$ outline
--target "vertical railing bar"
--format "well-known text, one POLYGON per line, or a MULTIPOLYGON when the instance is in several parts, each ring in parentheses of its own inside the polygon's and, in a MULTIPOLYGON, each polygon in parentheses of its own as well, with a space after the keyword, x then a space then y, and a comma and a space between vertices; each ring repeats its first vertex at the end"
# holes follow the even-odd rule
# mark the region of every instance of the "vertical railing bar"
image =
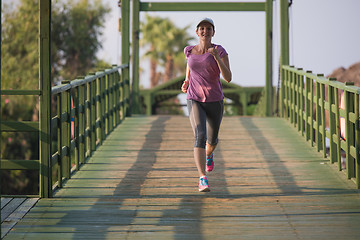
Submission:
MULTIPOLYGON (((305 80, 306 82, 306 87, 305 94, 306 92, 305 101, 305 111, 306 123, 305 127, 306 135, 306 141, 309 141, 310 139, 310 125, 311 125, 309 121, 311 105, 309 97, 310 89, 310 78, 306 76, 305 80)), ((306 72, 309 73, 309 71, 306 72)), ((311 121, 313 120, 311 119, 310 119, 311 121)))
MULTIPOLYGON (((335 121, 335 114, 332 109, 333 104, 334 106, 335 101, 334 92, 335 88, 329 84, 328 87, 328 102, 329 108, 328 112, 329 118, 329 126, 330 140, 329 138, 330 144, 330 152, 329 150, 330 156, 330 163, 334 164, 337 160, 337 153, 336 144, 334 140, 335 129, 336 125, 334 121, 335 121)), ((329 81, 336 81, 336 78, 330 78, 329 81)))
POLYGON ((124 86, 122 72, 121 70, 121 75, 119 79, 119 95, 120 111, 120 121, 122 121, 124 117, 125 113, 124 96, 124 86))
POLYGON ((56 97, 57 103, 57 114, 58 120, 57 137, 57 141, 58 161, 58 170, 57 168, 58 176, 58 184, 57 184, 59 188, 62 188, 63 168, 62 159, 63 159, 62 150, 63 137, 62 134, 62 125, 63 127, 62 120, 62 108, 63 110, 62 103, 62 93, 58 93, 56 97))
POLYGON ((316 80, 316 122, 315 120, 316 126, 316 146, 318 153, 320 150, 320 131, 320 119, 321 121, 320 114, 320 109, 319 105, 320 95, 320 82, 319 84, 316 80))
POLYGON ((102 98, 101 107, 102 111, 101 116, 102 128, 102 141, 104 141, 107 135, 106 130, 106 103, 105 101, 106 97, 106 93, 108 89, 105 87, 106 75, 104 75, 101 79, 101 100, 102 98))
POLYGON ((321 83, 320 85, 321 95, 321 110, 322 134, 322 143, 323 157, 326 158, 326 130, 325 109, 325 85, 321 83))
POLYGON ((288 119, 288 117, 287 112, 288 114, 287 107, 287 98, 288 100, 287 95, 288 97, 287 91, 288 87, 287 89, 288 77, 287 70, 285 69, 281 69, 283 70, 282 77, 283 75, 282 83, 284 87, 283 104, 283 109, 282 113, 284 118, 288 119))
POLYGON ((114 77, 114 73, 112 73, 109 77, 109 86, 111 90, 110 93, 109 97, 110 101, 110 116, 109 120, 110 124, 110 132, 113 131, 114 125, 114 93, 113 89, 114 83, 113 79, 114 77))
POLYGON ((291 122, 294 126, 295 128, 295 112, 294 114, 295 106, 295 92, 294 88, 295 76, 295 72, 293 72, 292 71, 290 80, 291 86, 290 85, 291 91, 290 90, 291 97, 291 101, 290 99, 291 104, 290 109, 291 107, 291 118, 290 116, 291 122))
POLYGON ((335 120, 336 124, 335 128, 336 134, 336 141, 337 148, 336 146, 337 152, 337 156, 336 156, 338 164, 338 170, 341 171, 342 169, 341 148, 341 139, 340 122, 339 103, 339 92, 337 88, 334 88, 335 106, 335 111, 336 109, 335 116, 335 120))
POLYGON ((110 130, 109 126, 110 122, 109 121, 110 114, 109 101, 109 75, 106 75, 105 82, 105 87, 107 91, 106 90, 105 105, 105 110, 106 118, 105 122, 106 134, 108 134, 110 133, 109 128, 110 130))
POLYGON ((293 103, 294 111, 294 127, 297 128, 298 128, 298 97, 298 75, 300 75, 296 72, 294 72, 294 76, 293 80, 294 82, 293 86, 294 96, 293 103))
POLYGON ((117 96, 117 73, 115 72, 111 75, 113 75, 113 84, 112 82, 113 90, 113 115, 114 129, 117 125, 117 115, 118 109, 117 111, 118 107, 117 102, 118 101, 117 96))
POLYGON ((300 128, 301 132, 301 135, 304 136, 304 126, 306 123, 306 119, 304 119, 306 116, 305 111, 305 107, 304 98, 305 100, 304 91, 304 75, 300 75, 300 100, 301 118, 301 124, 300 128))
MULTIPOLYGON (((296 83, 296 87, 297 97, 296 102, 297 120, 297 130, 300 131, 301 129, 301 123, 302 125, 301 118, 301 97, 300 84, 301 74, 298 73, 297 76, 296 83)), ((299 68, 298 68, 298 70, 303 70, 299 68)))
POLYGON ((345 108, 345 129, 346 135, 345 133, 346 139, 346 170, 348 179, 352 178, 351 177, 351 172, 350 165, 351 167, 350 159, 351 161, 350 148, 350 138, 351 140, 350 131, 350 119, 349 121, 350 102, 349 97, 350 99, 350 92, 349 92, 345 90, 344 94, 345 108))
POLYGON ((119 123, 119 109, 120 111, 119 104, 119 85, 118 76, 118 72, 114 72, 114 84, 113 82, 114 90, 114 126, 117 126, 119 123))
POLYGON ((67 130, 66 139, 67 156, 66 161, 66 178, 70 180, 72 164, 71 160, 71 89, 70 89, 66 91, 65 90, 66 96, 66 117, 67 115, 66 122, 66 127, 67 125, 66 132, 67 130))
POLYGON ((97 139, 101 145, 102 143, 102 123, 102 119, 101 100, 101 77, 97 77, 95 81, 96 87, 96 93, 95 97, 96 105, 95 104, 96 110, 96 116, 95 120, 96 130, 97 139), (99 126, 97 126, 96 122, 99 122, 99 126))
POLYGON ((79 134, 81 137, 81 142, 79 138, 79 160, 81 164, 84 164, 85 162, 85 130, 86 126, 85 121, 85 111, 86 113, 85 104, 85 88, 86 84, 82 84, 84 85, 79 86, 79 101, 81 105, 81 110, 79 114, 79 134))
POLYGON ((76 171, 78 171, 80 166, 80 158, 79 153, 80 155, 79 149, 80 145, 79 140, 79 110, 80 106, 79 105, 79 100, 80 88, 78 85, 74 90, 74 99, 73 97, 75 111, 74 122, 74 138, 76 142, 75 143, 75 157, 76 171))
POLYGON ((91 155, 91 143, 92 127, 92 123, 91 119, 92 109, 91 104, 92 106, 91 100, 92 102, 91 91, 92 86, 91 82, 88 82, 86 85, 86 91, 87 95, 86 100, 87 100, 86 111, 86 127, 87 131, 86 144, 86 153, 89 158, 91 155))
MULTIPOLYGON (((355 94, 351 92, 347 92, 347 122, 346 120, 347 128, 347 133, 346 137, 347 147, 347 171, 348 177, 349 179, 353 177, 355 177, 355 159, 351 154, 350 150, 352 146, 354 147, 355 138, 354 133, 354 124, 350 120, 350 112, 354 114, 354 100, 355 102, 354 96, 355 94)), ((351 83, 345 83, 348 85, 353 85, 352 81, 351 83)))
POLYGON ((360 187, 360 168, 359 163, 360 165, 359 150, 359 142, 360 144, 359 135, 360 134, 359 127, 359 94, 355 94, 355 103, 354 110, 356 118, 355 123, 355 143, 354 143, 356 151, 355 162, 355 169, 356 185, 359 190, 360 187))
POLYGON ((96 110, 96 80, 95 80, 91 82, 91 101, 90 99, 91 105, 91 119, 90 121, 91 141, 90 156, 92 156, 94 150, 95 152, 96 148, 96 141, 97 137, 96 132, 96 110))
MULTIPOLYGON (((314 80, 312 77, 310 83, 311 83, 310 88, 310 93, 311 97, 310 102, 310 121, 311 119, 310 125, 310 129, 311 145, 313 148, 315 139, 314 136, 314 80)), ((315 86, 316 88, 316 85, 315 86)))
POLYGON ((116 114, 116 125, 120 124, 121 123, 120 118, 120 113, 121 109, 120 104, 121 100, 120 91, 120 84, 119 71, 116 71, 115 76, 116 76, 115 79, 116 79, 115 84, 116 94, 115 98, 116 114))

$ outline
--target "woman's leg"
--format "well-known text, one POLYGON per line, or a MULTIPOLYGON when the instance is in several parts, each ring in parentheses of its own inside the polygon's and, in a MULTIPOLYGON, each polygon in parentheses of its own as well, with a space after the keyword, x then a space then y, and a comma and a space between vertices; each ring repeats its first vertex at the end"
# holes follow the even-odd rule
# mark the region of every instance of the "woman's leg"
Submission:
POLYGON ((195 138, 194 151, 194 158, 200 178, 206 174, 205 170, 206 158, 205 148, 206 144, 206 114, 204 110, 200 105, 198 102, 192 100, 188 100, 188 104, 189 116, 191 124, 194 134, 195 138))
POLYGON ((194 156, 195 164, 196 164, 199 176, 200 177, 205 176, 206 174, 205 168, 206 164, 206 162, 205 149, 203 148, 194 147, 194 156))
POLYGON ((206 156, 210 156, 216 148, 218 141, 218 136, 223 115, 224 109, 224 105, 223 101, 218 101, 220 102, 214 102, 207 104, 206 103, 206 108, 205 108, 207 116, 207 135, 206 152, 206 156))

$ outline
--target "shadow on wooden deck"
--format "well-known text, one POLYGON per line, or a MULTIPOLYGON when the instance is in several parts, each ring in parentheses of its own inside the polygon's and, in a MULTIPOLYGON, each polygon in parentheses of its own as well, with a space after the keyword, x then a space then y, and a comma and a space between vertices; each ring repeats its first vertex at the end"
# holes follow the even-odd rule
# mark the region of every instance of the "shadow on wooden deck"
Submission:
POLYGON ((31 211, 15 227, 5 239, 204 239, 357 239, 360 234, 360 195, 354 184, 338 173, 283 120, 275 118, 258 118, 232 117, 224 118, 221 129, 219 145, 215 152, 215 170, 208 176, 212 192, 200 194, 197 190, 197 173, 193 158, 193 135, 188 119, 184 117, 154 116, 152 117, 137 117, 127 120, 114 131, 89 161, 56 195, 54 199, 41 199, 31 211))

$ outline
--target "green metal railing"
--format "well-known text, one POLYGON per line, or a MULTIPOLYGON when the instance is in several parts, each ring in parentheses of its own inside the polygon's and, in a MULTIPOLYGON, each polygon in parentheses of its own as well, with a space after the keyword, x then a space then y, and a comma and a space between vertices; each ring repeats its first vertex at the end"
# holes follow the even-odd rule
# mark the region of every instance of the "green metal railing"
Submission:
MULTIPOLYGON (((55 117, 48 116, 51 120, 51 129, 49 133, 39 131, 40 122, 27 122, 1 121, 1 132, 34 132, 40 135, 48 135, 46 139, 51 139, 52 144, 50 165, 45 162, 50 156, 41 157, 41 154, 39 160, 5 160, 1 159, 1 169, 12 170, 39 170, 39 178, 47 180, 47 184, 42 184, 45 186, 50 186, 50 192, 43 196, 42 186, 40 183, 39 192, 40 197, 51 197, 54 190, 62 187, 63 182, 71 177, 71 173, 79 169, 86 161, 107 136, 125 117, 129 115, 129 103, 130 95, 129 80, 121 77, 119 70, 123 71, 128 68, 128 64, 127 65, 115 66, 109 69, 89 75, 81 79, 77 79, 72 81, 63 81, 61 85, 52 88, 51 91, 54 109, 57 111, 51 115, 55 117), (48 166, 47 171, 40 171, 44 166, 48 166), (46 176, 41 176, 45 173, 49 174, 46 176), (55 175, 57 180, 52 180, 55 175)), ((2 90, 1 95, 41 95, 40 90, 2 90)))
POLYGON ((296 68, 292 66, 282 66, 281 75, 280 110, 280 115, 289 120, 306 139, 306 141, 310 141, 312 146, 315 145, 318 151, 322 151, 323 157, 327 157, 326 148, 326 139, 328 139, 329 153, 331 163, 337 163, 339 171, 344 170, 342 165, 341 154, 342 151, 346 153, 346 174, 349 179, 354 179, 356 183, 357 188, 360 188, 359 128, 359 100, 360 88, 351 83, 343 83, 339 82, 334 78, 327 79, 321 74, 314 74, 310 71, 305 71, 300 68, 296 68), (345 132, 345 136, 341 137, 341 131, 345 132), (339 101, 343 93, 343 101, 339 101), (344 124, 340 124, 343 120, 344 124))

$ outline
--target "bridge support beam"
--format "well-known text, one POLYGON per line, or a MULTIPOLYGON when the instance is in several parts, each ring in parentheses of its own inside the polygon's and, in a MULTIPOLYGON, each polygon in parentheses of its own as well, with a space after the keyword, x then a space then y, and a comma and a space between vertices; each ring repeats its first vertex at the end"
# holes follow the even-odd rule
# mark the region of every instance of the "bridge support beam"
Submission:
POLYGON ((50 135, 51 127, 51 109, 51 74, 50 57, 51 15, 51 0, 39 0, 39 31, 40 35, 39 40, 39 84, 41 93, 39 99, 39 119, 40 133, 39 131, 40 149, 40 197, 52 197, 51 156, 51 133, 50 135))
POLYGON ((132 59, 133 65, 132 85, 131 112, 137 114, 141 113, 140 110, 140 89, 139 84, 140 86, 139 75, 139 45, 140 23, 140 0, 133 0, 132 17, 132 59))
POLYGON ((273 112, 272 89, 273 82, 272 81, 272 70, 273 66, 272 62, 273 40, 272 31, 273 33, 273 0, 267 0, 266 3, 266 82, 265 86, 266 92, 265 90, 266 108, 266 116, 272 116, 273 112))
MULTIPOLYGON (((284 65, 289 65, 289 4, 288 0, 280 0, 280 35, 281 33, 280 40, 280 67, 284 65)), ((283 82, 282 69, 279 74, 280 74, 281 78, 281 84, 279 98, 279 112, 281 117, 284 117, 284 108, 283 104, 284 93, 283 91, 285 87, 284 88, 283 82)))
MULTIPOLYGON (((121 3, 121 50, 121 64, 126 64, 130 67, 130 0, 122 0, 121 3)), ((125 86, 129 86, 127 84, 130 80, 130 76, 129 67, 127 68, 122 68, 121 76, 122 78, 122 82, 125 86)), ((130 116, 131 114, 130 109, 129 102, 125 102, 123 106, 124 108, 122 115, 130 116)), ((130 91, 130 89, 125 87, 125 88, 122 92, 123 96, 121 97, 124 99, 129 99, 130 91)))

